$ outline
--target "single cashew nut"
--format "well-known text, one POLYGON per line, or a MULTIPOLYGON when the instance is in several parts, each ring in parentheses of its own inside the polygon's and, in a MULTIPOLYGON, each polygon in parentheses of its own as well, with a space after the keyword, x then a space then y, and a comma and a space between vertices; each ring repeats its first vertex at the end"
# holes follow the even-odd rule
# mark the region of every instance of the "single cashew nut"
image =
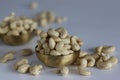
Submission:
POLYGON ((88 62, 87 66, 89 67, 93 67, 95 64, 95 59, 91 56, 88 55, 83 58, 86 59, 88 62))
POLYGON ((68 67, 62 67, 58 69, 58 73, 59 73, 63 76, 64 76, 68 75, 69 71, 68 67))
POLYGON ((47 32, 41 31, 40 33, 40 37, 45 37, 46 39, 47 35, 48 37, 47 32))
POLYGON ((91 72, 83 67, 79 66, 78 65, 78 70, 80 75, 86 76, 90 76, 91 74, 91 72))
POLYGON ((116 49, 115 46, 103 46, 102 52, 105 53, 111 53, 115 52, 116 49))
POLYGON ((97 48, 95 49, 97 53, 101 53, 103 48, 103 46, 97 46, 99 47, 95 47, 97 48))
POLYGON ((48 35, 52 37, 58 37, 59 35, 59 33, 53 29, 49 29, 48 31, 48 35))
POLYGON ((50 38, 49 41, 49 45, 50 49, 54 49, 56 43, 55 42, 53 38, 50 38))
POLYGON ((64 46, 64 43, 62 41, 57 43, 55 48, 56 48, 57 51, 62 51, 64 46))
POLYGON ((96 66, 98 68, 107 70, 105 69, 111 69, 112 67, 112 63, 107 61, 103 62, 104 61, 100 58, 98 61, 97 59, 96 66))
POLYGON ((118 58, 114 56, 111 56, 109 60, 108 61, 112 63, 114 65, 116 65, 118 62, 118 58))
POLYGON ((14 64, 14 68, 17 70, 20 65, 27 64, 29 63, 28 60, 29 59, 23 58, 14 64))
POLYGON ((36 76, 40 74, 42 67, 42 65, 37 65, 30 67, 29 72, 30 74, 36 76))
POLYGON ((8 61, 13 60, 16 53, 14 52, 7 52, 2 58, 1 56, 0 62, 2 63, 6 63, 8 61))
POLYGON ((19 73, 27 73, 30 66, 29 64, 23 64, 19 66, 17 70, 19 73))
POLYGON ((50 53, 50 55, 57 56, 61 55, 61 53, 55 50, 51 50, 50 53))

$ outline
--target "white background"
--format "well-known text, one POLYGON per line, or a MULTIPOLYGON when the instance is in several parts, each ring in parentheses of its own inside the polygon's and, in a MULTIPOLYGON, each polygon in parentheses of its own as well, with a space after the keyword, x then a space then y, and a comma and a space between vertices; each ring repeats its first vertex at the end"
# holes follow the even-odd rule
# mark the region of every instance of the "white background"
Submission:
MULTIPOLYGON (((85 43, 85 44, 82 48, 82 50, 85 50, 89 52, 89 53, 93 53, 93 48, 99 45, 115 45, 117 49, 115 53, 113 54, 116 56, 120 59, 120 4, 119 6, 120 1, 118 0, 34 0, 39 3, 39 7, 35 10, 31 10, 28 5, 33 1, 31 0, 0 0, 0 21, 11 12, 15 12, 17 16, 22 16, 32 17, 39 12, 43 10, 49 10, 53 11, 59 16, 67 16, 69 20, 65 23, 59 25, 57 24, 50 25, 50 28, 56 28, 60 26, 66 27, 71 35, 76 35, 80 37, 85 43)), ((0 43, 0 56, 2 56, 5 52, 12 51, 17 51, 17 55, 16 58, 17 60, 9 62, 7 63, 9 64, 4 64, 0 63, 0 80, 69 80, 96 80, 116 80, 120 79, 120 63, 117 65, 112 69, 107 71, 101 70, 95 68, 89 69, 92 73, 92 75, 87 77, 82 76, 78 74, 75 68, 71 68, 70 70, 70 74, 69 75, 64 77, 56 74, 54 72, 54 68, 52 68, 44 67, 44 68, 40 75, 35 77, 28 74, 21 74, 17 72, 13 69, 13 65, 16 61, 22 57, 20 54, 20 50, 23 48, 31 48, 34 50, 36 43, 37 37, 35 37, 32 41, 24 45, 20 46, 11 46, 5 45, 1 40, 0 43)), ((28 57, 30 61, 31 64, 40 64, 40 61, 36 58, 35 51, 33 56, 28 57)), ((48 30, 46 29, 40 28, 40 29, 44 30, 48 30)))

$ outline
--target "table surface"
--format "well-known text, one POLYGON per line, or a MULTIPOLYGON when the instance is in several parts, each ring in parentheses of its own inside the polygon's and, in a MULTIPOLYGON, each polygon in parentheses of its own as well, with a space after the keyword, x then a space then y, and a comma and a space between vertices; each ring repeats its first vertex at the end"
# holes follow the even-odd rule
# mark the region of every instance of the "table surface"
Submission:
MULTIPOLYGON (((92 49, 100 45, 115 45, 117 49, 115 53, 113 54, 116 56, 120 59, 120 53, 119 55, 120 49, 120 4, 119 6, 120 0, 34 0, 34 1, 38 2, 39 6, 37 9, 33 10, 28 7, 33 0, 0 0, 0 21, 11 12, 15 12, 17 16, 23 16, 32 17, 38 13, 43 10, 49 10, 53 11, 59 16, 66 16, 68 19, 68 21, 64 23, 60 24, 55 24, 48 26, 51 28, 56 28, 60 26, 67 28, 70 34, 79 36, 84 42, 85 43, 82 49, 91 53, 93 52, 92 49)), ((116 80, 120 79, 120 63, 110 70, 101 70, 94 68, 89 69, 92 73, 92 75, 87 77, 79 75, 74 67, 70 67, 70 74, 67 76, 61 76, 54 73, 55 68, 49 68, 44 66, 43 70, 39 76, 32 76, 28 74, 23 74, 17 73, 13 68, 13 64, 17 61, 15 60, 16 61, 7 62, 9 63, 5 64, 0 63, 0 80, 27 80, 45 80, 49 79, 54 80, 81 80, 116 80)), ((22 57, 20 54, 20 50, 24 48, 31 48, 34 50, 36 43, 37 37, 35 37, 32 41, 24 45, 18 46, 11 46, 5 45, 1 40, 0 43, 0 56, 1 56, 6 52, 11 51, 15 51, 18 53, 16 57, 17 60, 22 57)), ((32 56, 28 57, 30 61, 31 64, 43 64, 36 58, 35 54, 32 56)), ((39 28, 42 30, 46 30, 48 29, 39 28)))

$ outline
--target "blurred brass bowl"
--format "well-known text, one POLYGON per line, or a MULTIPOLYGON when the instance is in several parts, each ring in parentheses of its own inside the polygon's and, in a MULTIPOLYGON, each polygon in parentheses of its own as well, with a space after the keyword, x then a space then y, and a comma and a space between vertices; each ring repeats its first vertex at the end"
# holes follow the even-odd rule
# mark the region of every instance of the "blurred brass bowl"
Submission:
POLYGON ((33 38, 34 34, 33 32, 29 32, 26 34, 22 35, 22 34, 19 36, 12 36, 2 35, 0 36, 2 41, 7 44, 10 45, 20 45, 24 44, 28 42, 33 38))
POLYGON ((74 63, 78 56, 79 55, 78 52, 67 55, 63 56, 54 56, 42 54, 38 51, 36 51, 36 54, 39 60, 41 61, 46 65, 50 67, 60 67, 70 65, 74 63))

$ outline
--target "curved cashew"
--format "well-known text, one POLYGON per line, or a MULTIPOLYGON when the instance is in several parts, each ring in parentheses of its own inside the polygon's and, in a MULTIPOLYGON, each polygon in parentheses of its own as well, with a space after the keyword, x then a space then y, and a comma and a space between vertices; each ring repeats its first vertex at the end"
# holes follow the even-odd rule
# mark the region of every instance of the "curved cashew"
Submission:
POLYGON ((28 59, 24 58, 20 60, 14 64, 14 68, 16 69, 21 65, 30 63, 28 61, 28 59))
POLYGON ((67 30, 65 28, 61 27, 59 28, 57 28, 56 31, 58 31, 60 34, 61 39, 62 38, 66 38, 68 34, 67 30))
POLYGON ((64 43, 62 41, 57 43, 55 48, 56 48, 57 51, 62 51, 64 46, 64 43))
POLYGON ((59 35, 59 33, 53 29, 49 29, 48 31, 48 35, 50 35, 52 37, 58 37, 59 35))
POLYGON ((23 64, 19 66, 17 70, 19 73, 27 73, 30 66, 29 64, 23 64))
POLYGON ((116 65, 118 62, 118 58, 114 56, 111 56, 109 60, 108 61, 112 63, 114 65, 116 65))
POLYGON ((48 37, 47 32, 41 31, 40 33, 40 37, 45 37, 46 39, 47 35, 48 37))
POLYGON ((116 50, 115 46, 103 46, 102 52, 105 53, 112 53, 116 50))
POLYGON ((88 63, 87 66, 89 67, 93 67, 95 64, 95 59, 91 56, 88 55, 83 58, 86 59, 88 63))
POLYGON ((57 72, 61 74, 62 76, 66 76, 69 72, 69 71, 68 67, 62 67, 60 68, 59 68, 57 72))
POLYGON ((31 74, 35 76, 39 75, 41 71, 42 67, 42 65, 37 65, 30 67, 29 71, 30 73, 31 74))
MULTIPOLYGON (((50 49, 54 49, 56 43, 55 42, 53 38, 50 38, 49 41, 49 45, 50 49)), ((57 44, 56 46, 58 46, 57 44)))
POLYGON ((105 62, 100 58, 96 63, 96 67, 102 69, 111 69, 112 67, 112 63, 108 61, 105 61, 105 62))

